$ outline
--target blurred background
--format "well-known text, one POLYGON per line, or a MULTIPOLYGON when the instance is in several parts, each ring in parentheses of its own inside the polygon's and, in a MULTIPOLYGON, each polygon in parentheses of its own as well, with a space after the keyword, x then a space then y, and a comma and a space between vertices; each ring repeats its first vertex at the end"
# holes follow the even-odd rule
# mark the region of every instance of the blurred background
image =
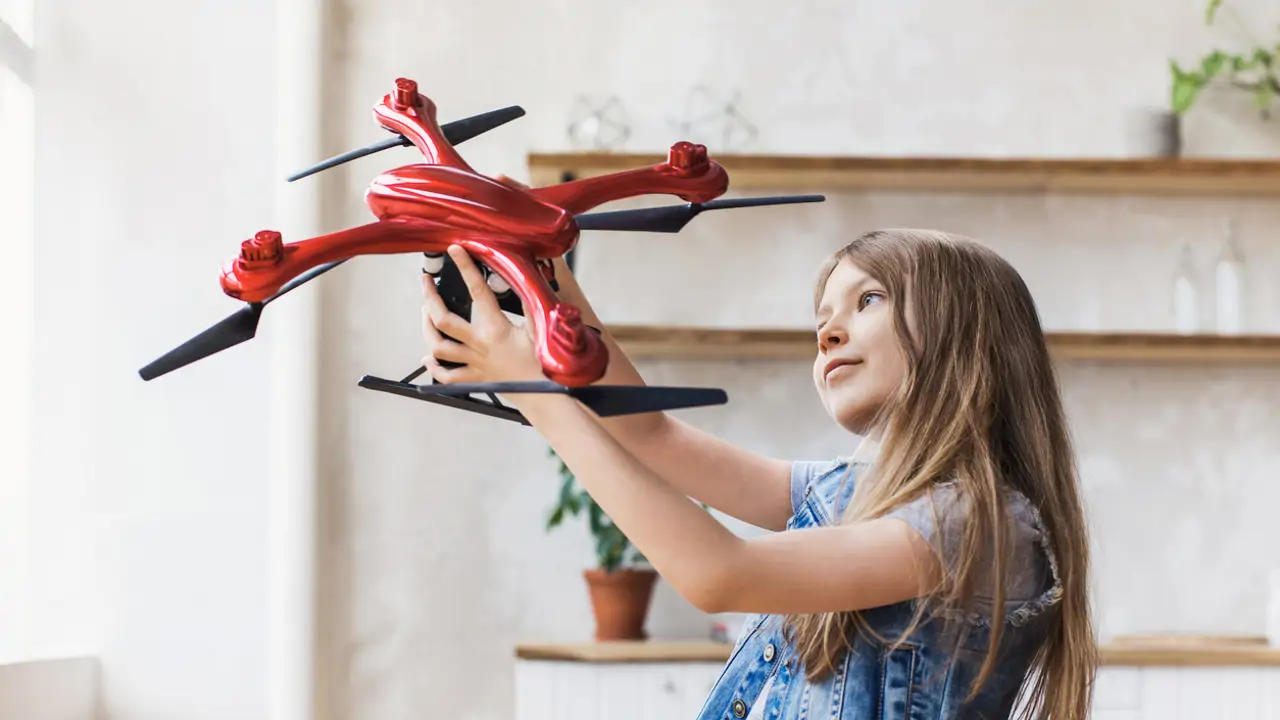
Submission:
MULTIPOLYGON (((375 174, 421 157, 398 147, 290 184, 284 177, 322 159, 384 138, 371 109, 400 76, 415 79, 445 122, 516 103, 527 115, 458 147, 476 170, 543 185, 570 174, 659 162, 675 140, 696 140, 754 179, 746 194, 824 192, 825 204, 703 214, 679 235, 583 233, 574 272, 601 316, 648 343, 640 368, 650 383, 723 386, 729 405, 681 412, 681 418, 767 454, 815 460, 850 453, 858 440, 834 428, 812 389, 805 338, 817 263, 860 231, 885 226, 932 227, 974 236, 995 247, 1024 273, 1055 341, 1093 531, 1097 626, 1109 649, 1132 637, 1209 637, 1216 650, 1198 655, 1118 654, 1114 717, 1155 717, 1153 707, 1199 706, 1197 717, 1280 717, 1280 524, 1280 243, 1280 117, 1276 117, 1280 11, 1274 0, 1075 2, 703 2, 236 0, 0 0, 0 239, 3 243, 0 475, 0 711, 4 718, 360 720, 420 717, 529 718, 553 701, 521 684, 524 644, 539 644, 555 665, 596 642, 593 606, 583 572, 602 562, 583 516, 547 529, 565 479, 532 429, 359 388, 362 374, 401 378, 421 359, 419 256, 361 256, 270 307, 254 340, 147 383, 138 368, 240 307, 218 287, 219 268, 259 229, 279 229, 288 243, 371 220, 362 193, 375 174), (700 328, 724 344, 712 357, 689 358, 699 343, 667 338, 669 327, 700 328), (999 160, 950 172, 934 159, 999 160)), ((695 648, 700 672, 714 680, 718 648, 740 619, 704 615, 658 579, 645 618, 649 648, 695 648)), ((605 679, 554 674, 562 697, 603 698, 605 679)), ((694 717, 706 687, 694 684, 677 711, 650 716, 694 717)), ((648 689, 611 708, 638 713, 648 689)), ((535 717, 570 717, 563 700, 535 717)))

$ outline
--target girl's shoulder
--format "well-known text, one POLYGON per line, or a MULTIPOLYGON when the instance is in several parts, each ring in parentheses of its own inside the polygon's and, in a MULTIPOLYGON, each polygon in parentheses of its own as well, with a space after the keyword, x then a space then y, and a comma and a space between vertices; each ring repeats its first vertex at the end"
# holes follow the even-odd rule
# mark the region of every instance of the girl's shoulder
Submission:
MULTIPOLYGON (((1009 529, 1007 551, 1003 558, 1006 618, 1015 624, 1020 624, 1060 601, 1062 589, 1054 550, 1037 508, 1023 493, 1007 487, 1003 492, 1009 529)), ((964 563, 960 552, 973 503, 958 481, 936 483, 928 492, 889 511, 884 516, 901 520, 921 535, 934 549, 952 577, 956 578, 964 563)), ((856 454, 829 459, 792 461, 791 496, 793 512, 800 513, 802 505, 809 501, 817 524, 833 521, 850 498, 861 474, 873 460, 861 458, 856 454)), ((980 569, 976 587, 982 600, 988 594, 982 590, 992 586, 995 555, 989 548, 969 566, 980 569)), ((986 617, 976 617, 975 622, 986 623, 986 617)))
MULTIPOLYGON (((1056 602, 1062 593, 1054 550, 1038 510, 1024 494, 1010 487, 1003 490, 1008 531, 1007 553, 1003 557, 1004 588, 1007 602, 1028 616, 1056 602)), ((917 531, 934 549, 950 575, 955 578, 963 564, 961 548, 969 516, 973 509, 971 499, 958 481, 938 483, 929 492, 888 512, 885 516, 900 519, 917 531)), ((983 589, 991 587, 996 560, 993 548, 986 548, 968 564, 979 571, 977 585, 980 595, 987 596, 983 589)))
POLYGON ((847 501, 859 473, 876 460, 880 450, 879 443, 869 438, 862 438, 851 455, 840 455, 829 459, 792 461, 791 480, 792 510, 796 512, 804 498, 813 491, 819 490, 819 497, 838 513, 842 501, 847 501))
MULTIPOLYGON (((952 541, 963 532, 973 508, 972 499, 959 482, 953 480, 936 483, 926 492, 886 513, 886 517, 896 517, 905 521, 923 533, 929 541, 952 541)), ((1007 517, 1012 525, 1014 544, 1038 542, 1042 537, 1044 532, 1042 520, 1034 505, 1023 493, 1011 488, 1006 488, 1002 491, 1007 517)))
POLYGON ((802 504, 810 494, 816 493, 818 499, 827 511, 824 515, 834 516, 839 514, 840 507, 850 498, 859 471, 867 462, 847 456, 840 456, 832 459, 820 460, 794 460, 791 466, 791 508, 793 513, 799 513, 802 504))

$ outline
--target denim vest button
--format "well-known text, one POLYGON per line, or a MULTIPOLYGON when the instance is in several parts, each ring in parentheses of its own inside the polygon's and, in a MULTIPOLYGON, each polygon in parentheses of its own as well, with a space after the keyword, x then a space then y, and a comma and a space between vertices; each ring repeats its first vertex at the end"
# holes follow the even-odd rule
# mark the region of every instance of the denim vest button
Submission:
POLYGON ((763 653, 763 657, 766 662, 770 662, 774 659, 775 653, 775 647, 771 642, 765 646, 763 653))
POLYGON ((746 705, 742 699, 736 699, 732 704, 732 708, 735 716, 739 718, 745 717, 746 713, 746 705))

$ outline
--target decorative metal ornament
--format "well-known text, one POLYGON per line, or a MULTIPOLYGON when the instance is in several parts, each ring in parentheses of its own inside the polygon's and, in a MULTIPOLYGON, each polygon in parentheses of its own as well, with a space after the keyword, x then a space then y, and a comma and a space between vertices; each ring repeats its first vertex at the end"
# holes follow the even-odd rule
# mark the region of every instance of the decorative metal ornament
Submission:
POLYGON ((616 96, 608 96, 603 99, 587 95, 577 95, 570 110, 570 121, 567 130, 571 144, 578 148, 590 148, 598 150, 613 150, 622 148, 631 135, 631 129, 626 111, 621 102, 616 96))
POLYGON ((686 97, 684 109, 681 119, 672 123, 680 136, 705 144, 715 146, 720 152, 740 150, 750 146, 758 136, 758 130, 739 109, 740 93, 735 89, 727 100, 722 98, 703 85, 694 85, 686 97))

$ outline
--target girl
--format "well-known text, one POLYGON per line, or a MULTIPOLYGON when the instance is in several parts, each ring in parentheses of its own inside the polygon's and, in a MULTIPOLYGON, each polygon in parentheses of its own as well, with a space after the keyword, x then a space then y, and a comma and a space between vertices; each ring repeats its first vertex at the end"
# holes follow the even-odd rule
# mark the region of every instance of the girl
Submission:
MULTIPOLYGON (((814 295, 816 352, 812 379, 832 419, 863 441, 853 455, 819 463, 761 457, 661 413, 601 419, 566 395, 524 395, 510 398, 610 517, 675 589, 704 612, 752 614, 699 718, 1007 718, 1011 713, 1071 720, 1089 715, 1096 649, 1088 597, 1088 540, 1064 413, 1036 308, 1019 274, 993 251, 969 239, 932 231, 891 230, 866 233, 831 256, 821 269, 814 295), (688 498, 757 526, 779 532, 742 540, 688 498)), ((508 321, 474 263, 460 247, 450 249, 474 300, 471 323, 446 311, 430 277, 423 275, 425 365, 438 382, 543 380, 528 334, 508 321), (465 363, 465 368, 442 369, 437 360, 465 363)), ((561 299, 578 306, 589 325, 602 326, 562 261, 556 267, 561 299)), ((605 331, 612 362, 602 384, 644 383, 634 367, 605 331)))

